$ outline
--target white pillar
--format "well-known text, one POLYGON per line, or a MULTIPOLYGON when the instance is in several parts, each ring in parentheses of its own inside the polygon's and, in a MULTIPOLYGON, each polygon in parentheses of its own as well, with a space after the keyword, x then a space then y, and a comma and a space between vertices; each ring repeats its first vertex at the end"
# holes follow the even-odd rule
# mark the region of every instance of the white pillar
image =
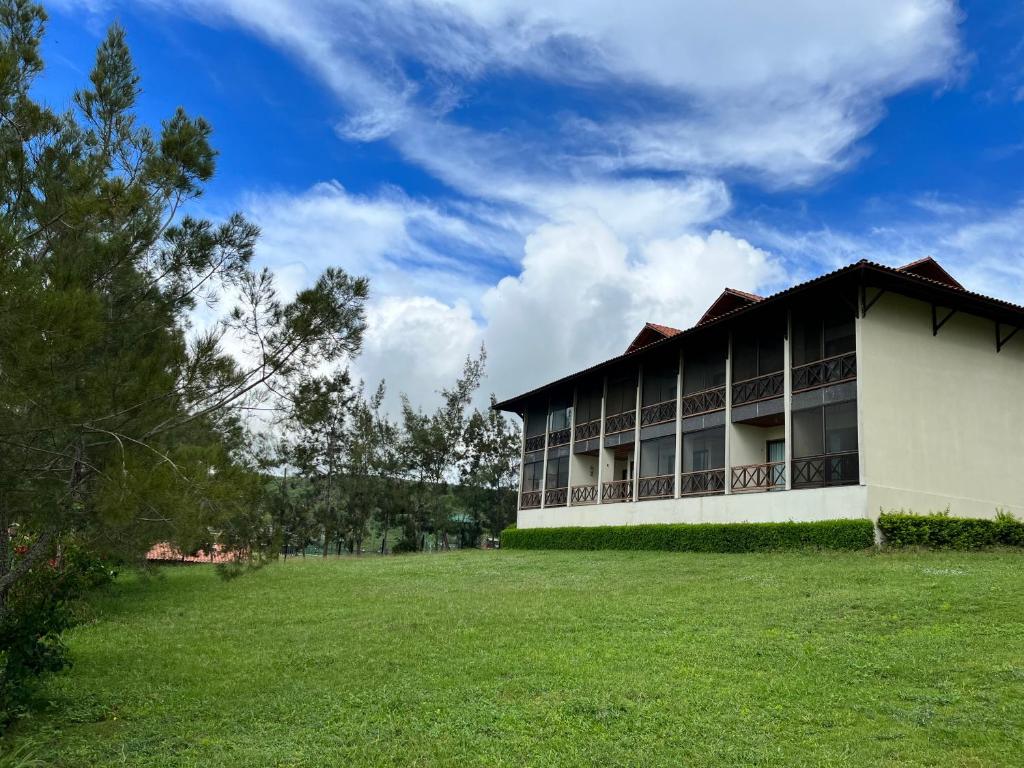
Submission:
POLYGON ((524 406, 523 417, 522 419, 523 423, 521 433, 522 439, 521 444, 520 478, 519 487, 519 491, 517 499, 517 516, 522 507, 521 506, 523 490, 524 474, 527 433, 526 432, 527 427, 526 416, 528 412, 528 408, 524 406))
POLYGON ((568 473, 567 482, 567 492, 566 506, 571 506, 574 468, 575 460, 574 448, 576 415, 578 392, 578 386, 573 390, 572 406, 569 429, 570 429, 568 473))
POLYGON ((855 358, 857 370, 857 376, 855 382, 856 396, 858 469, 859 485, 866 485, 867 473, 866 456, 864 448, 864 435, 861 384, 862 380, 861 365, 864 358, 862 353, 863 325, 865 319, 862 315, 861 307, 858 301, 858 308, 855 319, 855 358))
POLYGON ((636 402, 634 436, 634 457, 632 477, 632 499, 635 503, 638 499, 638 480, 640 472, 640 415, 642 400, 641 395, 642 391, 643 373, 643 366, 639 363, 638 368, 636 390, 636 402))
POLYGON ((673 484, 674 488, 674 498, 680 498, 682 462, 682 400, 683 378, 683 351, 680 347, 677 380, 676 418, 674 476, 673 484))
POLYGON ((604 475, 605 453, 605 449, 604 445, 605 435, 606 402, 607 394, 607 376, 603 376, 600 416, 599 447, 598 452, 597 486, 596 493, 596 504, 602 503, 604 475))
POLYGON ((725 388, 725 420, 724 471, 724 494, 731 494, 731 433, 732 429, 731 414, 732 404, 731 399, 732 372, 731 368, 732 348, 732 331, 728 333, 727 346, 725 388))
POLYGON ((786 490, 792 490, 792 457, 793 453, 792 442, 793 433, 792 428, 792 359, 791 340, 792 330, 791 313, 787 310, 785 335, 784 340, 784 472, 786 490))
POLYGON ((548 460, 548 449, 550 426, 550 396, 546 409, 544 431, 544 446, 540 506, 541 510, 545 507, 546 495, 546 484, 548 460))

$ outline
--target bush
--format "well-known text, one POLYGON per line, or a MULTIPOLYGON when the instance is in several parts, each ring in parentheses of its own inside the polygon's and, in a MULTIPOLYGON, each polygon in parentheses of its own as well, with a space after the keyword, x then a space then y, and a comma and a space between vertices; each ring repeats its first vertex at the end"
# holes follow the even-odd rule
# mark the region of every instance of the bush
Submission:
POLYGON ((993 546, 1024 546, 1024 522, 1015 519, 1011 514, 998 510, 995 519, 965 518, 952 517, 947 513, 934 513, 919 515, 901 510, 881 514, 878 521, 885 545, 893 547, 917 546, 940 549, 974 549, 993 546))
POLYGON ((871 521, 864 519, 841 520, 805 522, 708 524, 672 524, 554 528, 506 529, 501 535, 501 547, 510 549, 637 550, 654 550, 731 553, 798 549, 861 550, 874 545, 874 529, 871 521))
MULTIPOLYGON (((38 563, 8 593, 5 613, 0 621, 0 730, 23 710, 32 693, 34 683, 43 674, 60 670, 68 664, 66 649, 62 640, 62 632, 78 622, 78 601, 89 591, 112 580, 117 574, 99 559, 70 542, 64 542, 58 557, 38 563)), ((15 544, 14 549, 15 558, 25 555, 28 546, 15 544)))

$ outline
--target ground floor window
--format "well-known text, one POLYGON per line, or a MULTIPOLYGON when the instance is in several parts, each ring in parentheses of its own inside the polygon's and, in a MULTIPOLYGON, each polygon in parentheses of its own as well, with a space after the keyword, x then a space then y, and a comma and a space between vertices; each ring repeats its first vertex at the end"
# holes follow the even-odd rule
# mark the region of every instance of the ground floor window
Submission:
POLYGON ((549 459, 547 469, 546 488, 550 489, 561 488, 566 488, 568 485, 568 477, 570 456, 549 459))
POLYGON ((649 477, 671 475, 675 472, 675 435, 669 435, 641 442, 640 477, 649 477))
POLYGON ((725 430, 724 426, 683 434, 683 473, 725 468, 725 430))
POLYGON ((522 488, 523 492, 539 491, 541 489, 543 477, 543 460, 523 463, 522 480, 522 488))
POLYGON ((793 441, 793 454, 796 458, 857 451, 857 401, 848 401, 793 412, 792 417, 793 441))

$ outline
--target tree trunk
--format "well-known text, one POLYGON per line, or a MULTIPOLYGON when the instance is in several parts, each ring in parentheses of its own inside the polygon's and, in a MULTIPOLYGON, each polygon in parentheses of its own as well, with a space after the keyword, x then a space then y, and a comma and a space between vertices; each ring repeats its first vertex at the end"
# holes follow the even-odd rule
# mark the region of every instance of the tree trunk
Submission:
POLYGON ((385 525, 381 543, 380 554, 383 555, 387 554, 387 549, 386 551, 388 532, 387 522, 385 519, 385 525))

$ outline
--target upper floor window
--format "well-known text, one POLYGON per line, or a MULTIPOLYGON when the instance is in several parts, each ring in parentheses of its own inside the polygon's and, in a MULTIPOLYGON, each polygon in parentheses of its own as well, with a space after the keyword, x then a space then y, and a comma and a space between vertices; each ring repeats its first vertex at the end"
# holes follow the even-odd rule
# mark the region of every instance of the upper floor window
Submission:
POLYGON ((855 325, 853 312, 841 304, 823 312, 815 312, 805 311, 794 314, 792 320, 792 362, 795 367, 854 351, 855 347, 855 325))
POLYGON ((606 407, 606 415, 613 415, 636 410, 636 394, 637 380, 635 374, 608 378, 608 391, 606 407))
POLYGON ((781 371, 784 367, 784 341, 782 328, 763 331, 749 330, 734 334, 732 344, 732 381, 741 382, 781 371))
POLYGON ((642 405, 646 406, 677 399, 676 395, 678 376, 678 357, 671 359, 643 365, 642 405))
POLYGON ((577 424, 582 424, 600 419, 601 413, 602 383, 592 383, 580 387, 577 394, 576 419, 577 424))
POLYGON ((552 400, 550 408, 550 430, 553 431, 569 428, 572 420, 572 406, 570 402, 559 400, 552 400))
POLYGON ((544 434, 547 422, 547 410, 543 405, 535 404, 527 408, 525 416, 525 436, 529 438, 544 434))
POLYGON ((683 393, 688 395, 708 389, 725 386, 726 376, 726 361, 724 348, 712 349, 685 353, 683 361, 683 393))

